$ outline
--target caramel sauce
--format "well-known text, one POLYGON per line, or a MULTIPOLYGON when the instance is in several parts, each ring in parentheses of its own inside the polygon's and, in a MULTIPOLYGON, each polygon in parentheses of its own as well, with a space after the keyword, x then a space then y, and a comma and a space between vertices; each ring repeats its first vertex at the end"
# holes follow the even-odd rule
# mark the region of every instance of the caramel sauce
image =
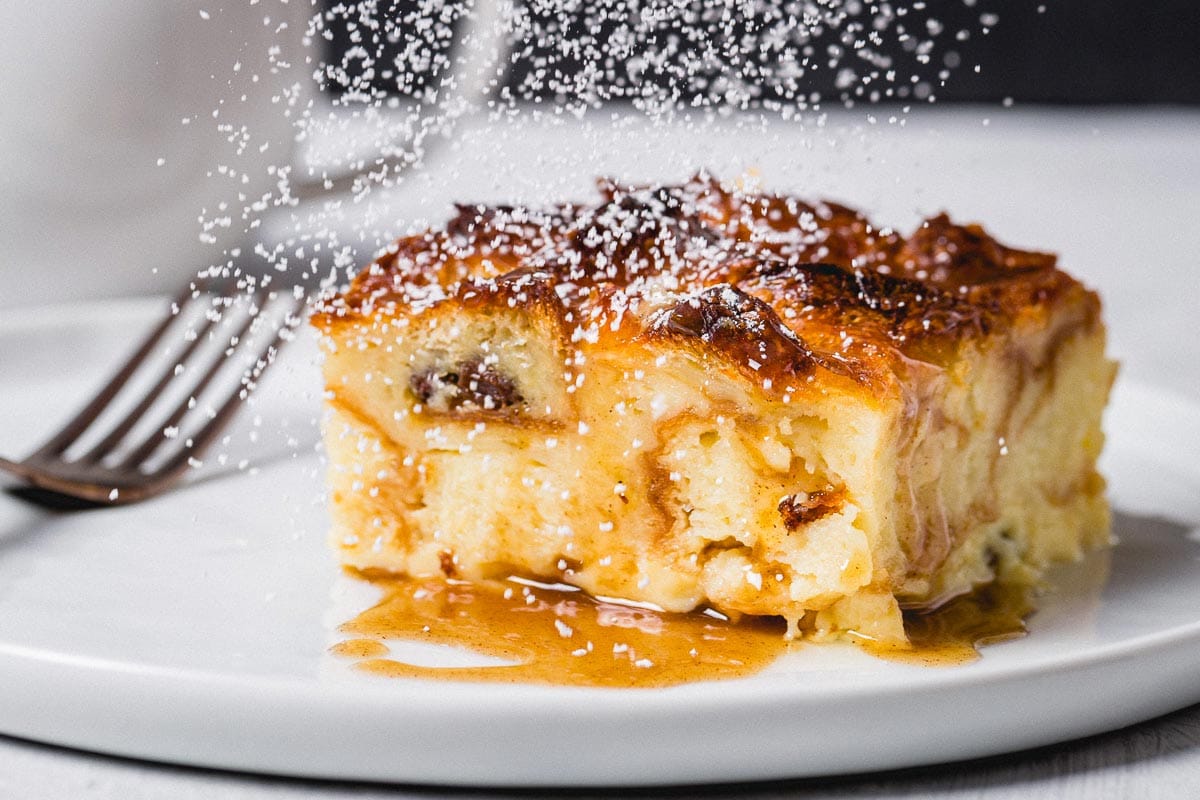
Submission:
POLYGON ((332 646, 329 651, 334 655, 361 659, 382 657, 389 653, 388 647, 380 641, 373 639, 358 638, 342 641, 332 646))
MULTIPOLYGON (((352 637, 331 647, 331 654, 355 660, 357 669, 387 677, 626 688, 646 688, 742 677, 756 673, 797 645, 785 639, 785 624, 780 618, 744 617, 736 624, 713 610, 680 615, 592 597, 573 587, 514 578, 504 581, 475 582, 373 576, 366 579, 383 591, 384 599, 338 629, 352 637), (385 640, 391 639, 457 648, 506 663, 496 666, 424 666, 393 658, 385 640)), ((883 659, 922 666, 957 666, 979 659, 978 647, 1018 637, 1026 632, 1024 621, 1033 608, 1027 589, 992 584, 952 600, 933 611, 904 613, 910 646, 888 646, 866 641, 859 642, 865 651, 883 659)))
POLYGON ((472 583, 434 579, 371 578, 385 593, 382 601, 339 629, 357 638, 335 645, 335 654, 360 658, 357 667, 368 672, 393 677, 613 687, 660 687, 695 681, 735 678, 756 673, 788 649, 783 621, 775 618, 744 618, 738 625, 715 613, 674 614, 593 598, 569 586, 520 580, 472 583), (388 638, 455 647, 511 663, 499 666, 431 667, 386 658, 386 646, 378 640, 388 638), (384 652, 359 653, 357 642, 378 642, 384 652))
POLYGON ((863 643, 864 649, 876 656, 887 660, 924 666, 958 666, 976 661, 980 656, 978 648, 1021 637, 1027 633, 1025 621, 1035 608, 1029 587, 1011 584, 993 583, 979 587, 972 593, 954 598, 932 611, 906 611, 904 617, 905 629, 910 641, 909 647, 891 646, 868 642, 863 643))

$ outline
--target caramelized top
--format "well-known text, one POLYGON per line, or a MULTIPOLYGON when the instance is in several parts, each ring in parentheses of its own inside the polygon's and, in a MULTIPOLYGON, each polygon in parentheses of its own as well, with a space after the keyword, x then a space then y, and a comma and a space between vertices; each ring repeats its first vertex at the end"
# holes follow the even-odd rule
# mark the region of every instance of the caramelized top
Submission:
POLYGON ((737 191, 703 174, 678 186, 628 187, 601 181, 601 202, 595 206, 562 205, 542 210, 505 206, 461 206, 445 228, 402 239, 384 256, 359 274, 345 294, 325 302, 315 322, 322 326, 365 316, 413 313, 446 302, 474 304, 493 302, 550 308, 574 339, 684 337, 722 353, 759 380, 787 381, 821 368, 866 384, 883 378, 905 359, 944 364, 963 340, 1002 331, 1024 317, 1040 318, 1071 296, 1090 320, 1098 318, 1098 299, 1055 266, 1055 256, 1003 246, 977 225, 956 225, 944 214, 926 220, 909 237, 874 225, 858 211, 831 202, 806 203, 789 196, 737 191))

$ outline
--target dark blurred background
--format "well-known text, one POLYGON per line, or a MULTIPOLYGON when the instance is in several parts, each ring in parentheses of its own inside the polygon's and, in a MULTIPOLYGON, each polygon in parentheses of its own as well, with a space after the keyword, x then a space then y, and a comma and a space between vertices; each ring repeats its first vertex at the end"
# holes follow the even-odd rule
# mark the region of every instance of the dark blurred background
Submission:
MULTIPOLYGON (((589 102, 663 95, 685 104, 784 105, 816 101, 843 103, 949 101, 1078 104, 1200 103, 1200 3, 1193 0, 938 0, 896 3, 816 0, 800 3, 675 3, 599 0, 548 3, 540 0, 518 0, 520 23, 499 94, 516 102, 569 101, 585 94, 589 102)), ((463 4, 430 0, 376 0, 364 3, 326 1, 327 91, 347 99, 420 94, 437 86, 462 23, 463 4)))

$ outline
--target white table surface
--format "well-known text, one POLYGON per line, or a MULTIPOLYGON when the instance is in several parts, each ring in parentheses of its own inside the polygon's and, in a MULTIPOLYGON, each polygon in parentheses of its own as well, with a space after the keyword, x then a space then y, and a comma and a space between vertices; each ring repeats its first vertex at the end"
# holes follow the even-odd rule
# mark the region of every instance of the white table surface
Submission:
MULTIPOLYGON (((1077 110, 944 108, 913 111, 902 126, 886 122, 892 112, 843 112, 831 115, 825 125, 774 125, 764 131, 736 121, 700 130, 679 125, 653 128, 634 116, 611 122, 608 112, 579 121, 464 121, 453 140, 432 150, 425 170, 412 173, 396 188, 323 209, 308 208, 264 225, 264 236, 280 238, 317 230, 334 232, 360 260, 404 228, 444 215, 451 201, 588 197, 591 175, 608 174, 630 180, 680 179, 702 165, 723 176, 758 170, 766 186, 847 201, 867 209, 877 219, 908 229, 923 215, 946 209, 959 220, 982 220, 1004 242, 1058 251, 1063 266, 1101 291, 1122 376, 1195 397, 1200 391, 1200 340, 1196 337, 1200 273, 1200 112, 1173 109, 1077 110)), ((1200 784, 1200 705, 1131 728, 1072 743, 980 761, 885 774, 788 783, 653 792, 683 796, 783 798, 900 797, 1006 798, 1197 797, 1200 784)), ((0 737, 0 798, 422 798, 464 793, 417 787, 388 787, 296 781, 163 766, 87 754, 0 737)))

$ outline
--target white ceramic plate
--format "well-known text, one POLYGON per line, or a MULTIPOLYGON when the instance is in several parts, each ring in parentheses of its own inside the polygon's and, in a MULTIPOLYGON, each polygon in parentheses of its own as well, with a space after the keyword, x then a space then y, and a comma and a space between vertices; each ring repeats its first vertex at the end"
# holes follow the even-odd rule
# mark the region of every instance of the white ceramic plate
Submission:
MULTIPOLYGON (((652 784, 781 778, 882 769, 975 757, 1044 744, 1123 726, 1200 700, 1200 437, 1200 407, 1149 388, 1120 385, 1108 417, 1110 441, 1105 460, 1116 508, 1120 546, 1060 575, 1061 590, 1034 616, 1029 637, 987 649, 981 661, 961 668, 924 668, 880 661, 847 647, 811 647, 792 654, 749 680, 634 691, 413 682, 366 676, 327 652, 338 625, 372 602, 367 588, 341 576, 325 551, 320 462, 315 450, 319 395, 311 341, 290 350, 222 448, 183 490, 135 507, 63 514, 41 511, 0 493, 0 732, 90 750, 180 763, 306 776, 449 784, 522 785, 652 784), (257 469, 237 469, 243 458, 256 460, 257 469)), ((155 311, 155 304, 133 301, 11 312, 0 323, 0 453, 22 454, 81 402, 155 311)))

